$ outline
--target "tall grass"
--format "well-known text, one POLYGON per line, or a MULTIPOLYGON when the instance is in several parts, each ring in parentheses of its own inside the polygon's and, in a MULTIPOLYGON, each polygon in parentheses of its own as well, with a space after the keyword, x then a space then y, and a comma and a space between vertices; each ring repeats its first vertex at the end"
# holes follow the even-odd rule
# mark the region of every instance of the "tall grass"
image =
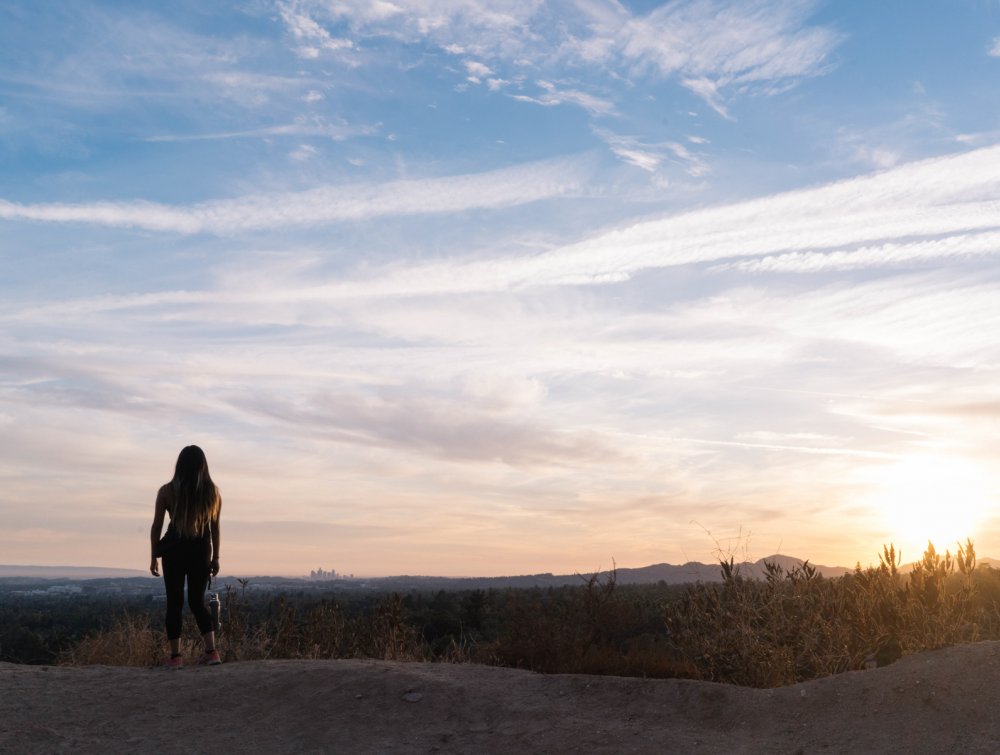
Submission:
MULTIPOLYGON (((150 616, 126 612, 114 618, 111 627, 93 632, 59 655, 59 663, 66 665, 93 665, 150 666, 162 662, 166 639, 165 632, 150 627, 150 616)), ((193 654, 191 639, 186 637, 181 646, 189 655, 193 654)))
POLYGON ((673 648, 696 665, 702 678, 758 687, 777 686, 849 670, 886 664, 905 654, 997 635, 996 609, 976 599, 975 550, 969 540, 955 556, 938 554, 931 544, 907 577, 899 573, 899 555, 893 547, 885 547, 877 567, 862 568, 837 579, 825 579, 807 563, 786 573, 776 564, 767 564, 765 581, 742 578, 732 560, 722 563, 722 584, 691 586, 681 603, 664 612, 673 648))

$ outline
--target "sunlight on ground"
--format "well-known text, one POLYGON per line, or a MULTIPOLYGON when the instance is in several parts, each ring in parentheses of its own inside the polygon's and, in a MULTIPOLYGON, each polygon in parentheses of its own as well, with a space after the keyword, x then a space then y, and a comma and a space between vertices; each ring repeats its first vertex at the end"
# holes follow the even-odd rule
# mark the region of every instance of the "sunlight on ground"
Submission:
POLYGON ((918 557, 931 540, 940 551, 956 549, 956 543, 971 537, 975 540, 977 528, 996 504, 985 470, 970 462, 944 456, 923 455, 907 457, 886 468, 874 471, 870 479, 873 488, 870 498, 871 508, 879 513, 891 541, 904 550, 904 560, 908 561, 918 557))

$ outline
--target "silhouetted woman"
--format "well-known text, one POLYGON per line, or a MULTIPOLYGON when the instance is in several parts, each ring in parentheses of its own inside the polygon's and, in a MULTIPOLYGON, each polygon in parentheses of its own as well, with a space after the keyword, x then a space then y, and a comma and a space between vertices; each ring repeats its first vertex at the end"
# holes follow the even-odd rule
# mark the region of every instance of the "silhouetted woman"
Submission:
POLYGON ((150 533, 152 554, 150 570, 155 577, 159 575, 157 557, 161 556, 166 593, 166 628, 171 654, 165 664, 166 668, 182 668, 183 662, 180 647, 185 578, 187 582, 189 605, 204 640, 204 652, 198 663, 204 665, 218 665, 221 660, 215 645, 215 635, 211 617, 204 601, 209 579, 219 572, 219 561, 221 496, 210 476, 206 458, 202 449, 194 445, 183 448, 178 457, 172 481, 160 487, 156 498, 154 520, 150 533), (166 535, 161 539, 165 512, 170 514, 170 520, 166 535))

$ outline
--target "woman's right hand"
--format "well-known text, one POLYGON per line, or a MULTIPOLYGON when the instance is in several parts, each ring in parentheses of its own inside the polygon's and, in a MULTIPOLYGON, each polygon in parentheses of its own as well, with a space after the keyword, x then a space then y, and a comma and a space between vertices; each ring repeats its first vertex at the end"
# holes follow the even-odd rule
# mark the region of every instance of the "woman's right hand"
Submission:
POLYGON ((150 571, 153 576, 159 576, 158 559, 152 556, 150 566, 150 571))

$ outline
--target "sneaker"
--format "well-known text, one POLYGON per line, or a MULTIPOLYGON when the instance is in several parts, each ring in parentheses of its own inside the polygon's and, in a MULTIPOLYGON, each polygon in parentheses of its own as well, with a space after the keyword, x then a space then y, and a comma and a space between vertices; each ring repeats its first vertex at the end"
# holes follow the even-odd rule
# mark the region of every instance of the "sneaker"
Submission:
POLYGON ((163 664, 164 668, 170 670, 175 670, 183 668, 183 657, 179 655, 169 657, 163 664))
POLYGON ((217 649, 215 649, 209 652, 205 652, 201 657, 198 662, 199 665, 203 665, 210 666, 219 665, 222 663, 220 655, 217 649))

